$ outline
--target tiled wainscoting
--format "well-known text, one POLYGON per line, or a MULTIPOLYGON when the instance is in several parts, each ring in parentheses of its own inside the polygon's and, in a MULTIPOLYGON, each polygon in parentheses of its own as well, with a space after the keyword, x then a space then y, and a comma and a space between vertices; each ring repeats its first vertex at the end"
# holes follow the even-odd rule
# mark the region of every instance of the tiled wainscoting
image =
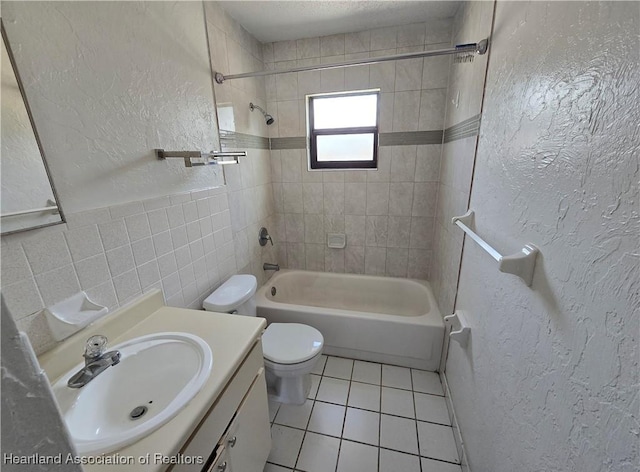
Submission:
POLYGON ((438 374, 419 370, 342 358, 322 356, 312 375, 312 388, 307 402, 300 406, 270 403, 273 445, 264 472, 286 472, 290 471, 309 472, 461 472, 442 387, 438 374))
POLYGON ((2 294, 20 330, 27 333, 36 352, 43 352, 55 344, 47 327, 42 309, 83 290, 92 300, 113 310, 152 289, 162 289, 168 305, 200 309, 203 299, 228 276, 237 272, 228 198, 225 187, 220 187, 174 195, 67 215, 67 223, 43 229, 2 237, 2 294))

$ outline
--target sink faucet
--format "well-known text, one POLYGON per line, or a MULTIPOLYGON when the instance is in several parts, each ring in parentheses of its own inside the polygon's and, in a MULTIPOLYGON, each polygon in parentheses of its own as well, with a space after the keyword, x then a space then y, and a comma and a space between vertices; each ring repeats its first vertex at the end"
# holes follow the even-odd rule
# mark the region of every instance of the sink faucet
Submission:
POLYGON ((263 270, 265 271, 270 270, 279 271, 280 269, 279 264, 265 263, 263 265, 263 270))
POLYGON ((109 367, 119 363, 121 355, 117 350, 105 352, 108 339, 104 336, 100 335, 96 335, 89 338, 86 343, 83 357, 85 358, 85 366, 70 378, 67 384, 69 388, 80 388, 84 386, 109 367))

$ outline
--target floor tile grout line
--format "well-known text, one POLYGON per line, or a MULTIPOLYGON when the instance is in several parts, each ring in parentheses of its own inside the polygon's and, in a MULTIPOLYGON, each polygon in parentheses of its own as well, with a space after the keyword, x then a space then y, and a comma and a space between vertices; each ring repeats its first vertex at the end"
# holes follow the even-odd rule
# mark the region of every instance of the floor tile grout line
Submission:
MULTIPOLYGON (((419 457, 421 452, 420 447, 419 430, 418 428, 417 411, 415 403, 415 394, 413 378, 413 374, 410 370, 410 377, 412 393, 412 398, 414 410, 416 435, 416 440, 418 449, 418 453, 419 457)), ((420 471, 422 472, 422 459, 419 459, 419 463, 420 471)))
POLYGON ((343 380, 350 380, 339 377, 335 377, 324 373, 329 357, 333 357, 341 359, 350 360, 354 361, 354 366, 356 361, 377 365, 382 368, 383 366, 396 367, 409 370, 412 382, 412 386, 410 389, 382 384, 382 380, 378 383, 374 383, 350 379, 353 381, 373 385, 377 385, 381 384, 386 387, 393 388, 432 395, 445 397, 444 393, 440 394, 415 390, 413 383, 413 371, 429 373, 434 374, 438 376, 438 382, 442 391, 444 392, 438 373, 438 372, 415 368, 370 361, 365 361, 332 355, 326 355, 325 365, 324 365, 322 374, 313 374, 316 375, 320 375, 343 380))
MULTIPOLYGON (((298 463, 304 443, 304 441, 307 435, 308 429, 313 411, 314 410, 316 401, 314 400, 313 399, 312 407, 308 418, 306 424, 304 431, 303 436, 298 452, 294 466, 292 470, 296 470, 298 463)), ((305 402, 309 400, 308 397, 305 401, 305 402)), ((325 365, 326 367, 326 363, 325 361, 325 365)))
MULTIPOLYGON (((444 397, 444 394, 438 394, 434 393, 415 390, 394 386, 386 385, 379 383, 366 382, 364 381, 351 379, 350 381, 367 385, 376 385, 374 386, 382 385, 383 387, 412 392, 439 397, 444 397)), ((322 375, 322 377, 326 377, 338 380, 350 380, 343 377, 338 377, 327 375, 322 375)), ((319 376, 319 374, 311 374, 314 375, 319 376)))
MULTIPOLYGON (((297 427, 282 423, 273 422, 272 425, 282 426, 300 431, 308 431, 315 434, 320 434, 336 438, 340 438, 341 437, 326 433, 321 433, 304 428, 297 427)), ((395 415, 391 415, 370 410, 366 410, 358 408, 352 407, 345 407, 348 409, 349 408, 356 409, 362 411, 379 414, 381 416, 387 416, 413 421, 413 418, 404 417, 395 415)), ((453 426, 440 423, 436 423, 427 421, 419 420, 415 420, 419 423, 424 423, 438 426, 442 426, 451 428, 453 426)), ((320 403, 330 404, 331 405, 344 407, 346 405, 343 405, 318 401, 320 403)), ((350 441, 360 442, 363 444, 371 444, 364 442, 346 438, 350 441)), ((306 400, 312 400, 311 398, 306 400)), ((418 453, 413 455, 419 455, 418 453)), ((430 457, 428 456, 422 456, 425 457, 430 457)))
POLYGON ((380 469, 381 449, 382 443, 381 445, 382 421, 382 411, 381 413, 382 407, 382 363, 380 366, 380 374, 379 397, 379 411, 380 409, 378 420, 378 468, 378 472, 382 472, 380 469))
MULTIPOLYGON (((316 401, 324 375, 323 376, 328 360, 328 356, 325 356, 324 362, 320 376, 320 380, 318 384, 318 389, 316 390, 316 394, 313 400, 312 407, 304 431, 303 436, 293 469, 296 470, 297 466, 300 459, 301 452, 304 445, 304 442, 306 438, 311 417, 315 408, 316 401)), ((308 398, 305 400, 309 400, 308 398)))
MULTIPOLYGON (((321 374, 313 374, 320 377, 315 397, 305 399, 313 402, 311 410, 304 429, 299 428, 275 422, 282 404, 278 404, 271 426, 275 425, 295 429, 304 433, 293 470, 304 472, 297 468, 303 445, 308 433, 311 433, 339 440, 338 454, 336 458, 336 472, 337 472, 340 454, 343 441, 349 441, 371 447, 376 446, 365 442, 344 438, 344 429, 346 425, 346 415, 349 408, 379 414, 379 426, 377 450, 378 454, 378 472, 380 472, 380 461, 382 449, 418 457, 420 469, 422 471, 422 457, 439 462, 460 466, 460 462, 453 462, 420 454, 418 426, 419 422, 448 427, 453 427, 451 425, 418 419, 415 398, 415 392, 438 397, 444 396, 427 392, 416 392, 413 381, 412 370, 421 371, 423 370, 409 368, 411 380, 411 390, 390 386, 383 385, 381 375, 379 384, 357 381, 352 378, 355 370, 355 359, 343 358, 352 361, 350 379, 325 375, 327 364, 330 357, 340 357, 338 356, 326 356, 321 374), (393 417, 413 420, 416 426, 416 437, 418 448, 417 454, 381 446, 381 423, 383 414, 393 417), (329 434, 312 432, 308 429, 313 412, 317 402, 345 408, 342 427, 340 438, 329 434), (414 418, 382 412, 382 391, 384 387, 412 392, 412 396, 414 411, 414 418), (372 410, 348 405, 353 382, 376 386, 378 386, 380 394, 379 399, 379 411, 372 410), (348 382, 347 398, 344 404, 321 400, 317 398, 322 381, 324 377, 348 382)), ((382 374, 382 368, 385 364, 367 361, 361 361, 379 366, 382 374)), ((280 466, 280 464, 269 462, 269 463, 280 466)))
POLYGON ((438 373, 438 372, 425 369, 421 369, 412 367, 407 367, 402 365, 385 363, 381 362, 363 360, 359 359, 351 358, 330 354, 323 354, 327 358, 332 357, 349 360, 357 361, 365 363, 374 364, 381 366, 387 365, 386 366, 403 368, 405 369, 414 370, 419 372, 438 373))
MULTIPOLYGON (((423 456, 404 451, 399 450, 386 447, 379 447, 378 450, 384 450, 415 457, 419 460, 423 458, 438 462, 445 464, 461 466, 460 462, 453 462, 438 458, 427 456, 423 456)), ((374 445, 351 439, 343 439, 346 441, 372 447, 376 447, 374 445)), ((281 467, 288 468, 288 466, 284 466, 275 462, 267 461, 268 463, 276 465, 281 467)), ((310 432, 310 433, 322 435, 324 434, 310 432)), ((334 438, 336 437, 330 436, 330 437, 334 438)))
POLYGON ((344 433, 344 429, 346 422, 347 408, 350 393, 351 389, 351 379, 353 375, 354 366, 355 362, 352 358, 351 372, 349 380, 349 384, 347 393, 347 397, 345 401, 344 411, 344 415, 343 419, 341 432, 339 445, 338 450, 338 455, 336 459, 336 465, 335 470, 337 472, 338 468, 341 450, 344 433))
MULTIPOLYGON (((408 367, 401 365, 397 364, 393 364, 376 361, 365 360, 352 358, 353 357, 347 357, 342 355, 330 354, 322 354, 328 357, 335 357, 343 359, 352 360, 356 360, 365 363, 375 364, 382 365, 387 365, 396 367, 400 367, 407 368, 411 369, 413 367, 408 367)), ((426 369, 413 368, 413 369, 426 371, 426 369)), ((355 182, 350 182, 353 183, 355 182)))
MULTIPOLYGON (((319 377, 321 377, 320 381, 318 385, 318 390, 314 399, 313 398, 313 403, 312 408, 307 421, 303 436, 303 438, 294 467, 296 469, 299 461, 302 448, 304 444, 304 440, 306 437, 308 432, 325 436, 332 437, 336 437, 326 434, 320 433, 316 433, 309 430, 310 421, 317 402, 324 403, 332 404, 328 402, 324 402, 317 400, 317 395, 324 376, 329 357, 325 358, 325 363, 323 367, 323 374, 319 377)), ((344 405, 345 411, 343 421, 343 425, 341 431, 340 437, 336 439, 340 440, 339 441, 338 454, 336 458, 336 472, 337 470, 338 464, 343 432, 344 430, 344 424, 346 416, 346 405, 344 405)), ((348 402, 348 398, 350 387, 349 383, 349 389, 347 394, 347 398, 346 402, 348 402)), ((339 406, 343 406, 338 404, 333 405, 339 406)), ((309 398, 305 399, 309 401, 309 398)))
MULTIPOLYGON (((381 450, 383 449, 385 450, 416 457, 419 459, 423 458, 432 460, 440 462, 447 464, 460 465, 460 462, 454 462, 426 455, 422 455, 401 450, 388 447, 377 446, 377 448, 381 450)), ((307 430, 285 426, 286 427, 309 433, 327 437, 335 439, 343 440, 363 445, 372 447, 376 447, 375 445, 361 441, 350 439, 338 438, 338 437, 322 433, 319 433, 307 430)), ((274 463, 273 464, 278 465, 282 467, 287 467, 280 464, 274 463)), ((283 424, 278 426, 284 426, 283 424)))
MULTIPOLYGON (((417 420, 419 422, 449 427, 452 427, 452 425, 444 423, 440 423, 435 421, 423 420, 416 417, 412 417, 400 415, 359 407, 346 404, 331 402, 324 400, 319 400, 316 398, 307 398, 307 400, 313 400, 316 402, 360 410, 398 418, 413 420, 417 420)), ((277 423, 275 420, 270 423, 274 423, 283 426, 291 427, 295 429, 303 429, 297 427, 282 423, 277 423)))

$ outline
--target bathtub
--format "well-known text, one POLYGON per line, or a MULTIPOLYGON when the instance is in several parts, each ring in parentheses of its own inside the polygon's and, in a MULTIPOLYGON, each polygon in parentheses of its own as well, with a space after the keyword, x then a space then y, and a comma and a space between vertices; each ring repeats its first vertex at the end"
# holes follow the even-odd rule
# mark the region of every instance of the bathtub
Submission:
POLYGON ((268 322, 296 322, 313 326, 323 334, 325 343, 323 351, 327 354, 435 371, 439 365, 444 333, 444 324, 427 281, 384 277, 317 272, 298 270, 281 270, 256 292, 257 315, 266 318, 268 322))

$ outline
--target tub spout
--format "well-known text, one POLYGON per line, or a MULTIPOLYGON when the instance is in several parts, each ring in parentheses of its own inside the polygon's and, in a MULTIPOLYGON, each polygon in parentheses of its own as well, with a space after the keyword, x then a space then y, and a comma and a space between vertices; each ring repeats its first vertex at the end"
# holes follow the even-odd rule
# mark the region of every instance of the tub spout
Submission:
POLYGON ((279 264, 265 263, 263 265, 263 270, 268 271, 268 270, 279 271, 280 269, 279 264))

